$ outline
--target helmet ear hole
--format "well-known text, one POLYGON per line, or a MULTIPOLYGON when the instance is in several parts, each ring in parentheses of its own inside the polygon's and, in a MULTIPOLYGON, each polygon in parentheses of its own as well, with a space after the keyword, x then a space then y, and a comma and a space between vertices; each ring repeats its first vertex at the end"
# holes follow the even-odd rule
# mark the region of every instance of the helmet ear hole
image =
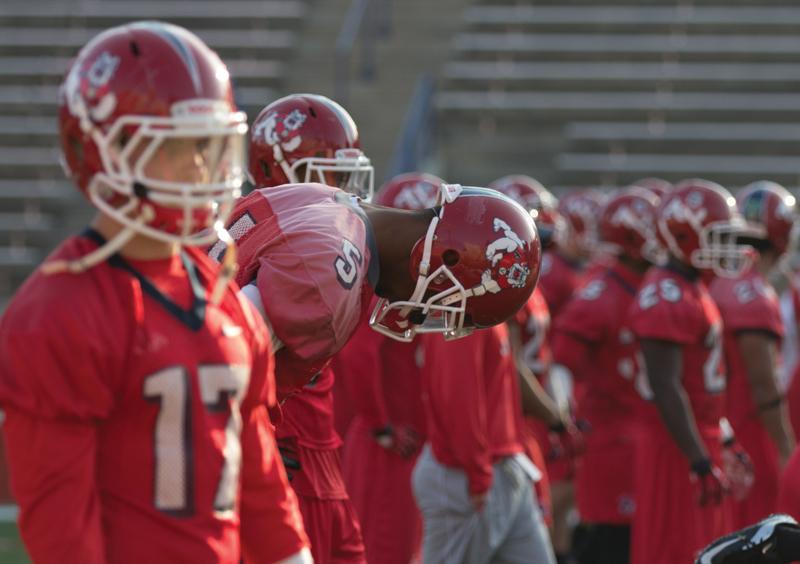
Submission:
POLYGON ((270 168, 268 163, 263 160, 259 160, 259 165, 262 171, 263 175, 267 178, 271 178, 271 173, 270 168))
POLYGON ((317 115, 315 109, 312 107, 314 106, 309 106, 308 109, 309 113, 313 118, 317 118, 317 115))
POLYGON ((458 252, 452 249, 447 249, 442 255, 442 259, 445 265, 449 267, 455 266, 460 260, 460 256, 458 252))

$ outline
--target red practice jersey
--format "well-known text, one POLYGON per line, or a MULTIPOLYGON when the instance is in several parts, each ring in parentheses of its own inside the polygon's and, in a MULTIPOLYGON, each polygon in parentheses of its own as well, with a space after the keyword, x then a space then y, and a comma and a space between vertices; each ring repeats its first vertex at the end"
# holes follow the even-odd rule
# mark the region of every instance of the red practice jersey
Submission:
POLYGON ((576 294, 563 310, 555 325, 552 338, 554 362, 566 366, 581 384, 581 396, 578 400, 578 417, 588 422, 590 430, 586 435, 586 451, 576 477, 576 498, 582 519, 590 523, 629 523, 634 510, 633 491, 633 461, 635 445, 635 412, 639 399, 633 382, 639 373, 638 344, 627 324, 627 313, 643 277, 617 262, 603 271, 598 271, 576 294))
MULTIPOLYGON (((276 355, 276 375, 279 397, 298 390, 308 383, 349 339, 366 313, 378 276, 378 262, 371 225, 354 197, 338 189, 314 183, 258 189, 239 201, 229 220, 228 229, 237 242, 239 270, 237 281, 242 287, 255 282, 262 301, 267 319, 282 346, 276 355)), ((210 256, 219 259, 223 246, 211 248, 210 256)))
MULTIPOLYGON (((703 282, 699 280, 692 281, 680 274, 663 267, 653 267, 648 272, 630 311, 630 328, 639 339, 662 340, 680 345, 682 352, 682 385, 686 391, 700 432, 706 439, 719 436, 719 420, 724 414, 726 381, 722 337, 722 322, 719 311, 703 282)), ((643 412, 644 422, 661 426, 661 420, 654 405, 649 405, 643 412)))
POLYGON ((726 365, 728 370, 727 415, 734 429, 739 442, 750 455, 753 462, 755 482, 746 499, 735 504, 736 520, 737 527, 743 527, 775 511, 775 505, 777 501, 780 466, 777 448, 761 421, 757 407, 754 403, 747 373, 737 340, 737 335, 743 331, 754 331, 766 333, 774 337, 778 350, 783 336, 783 327, 778 296, 770 284, 753 268, 738 279, 719 278, 712 283, 710 291, 720 310, 724 324, 724 346, 726 365))
MULTIPOLYGON (((276 398, 267 330, 255 311, 232 284, 218 306, 205 301, 216 276, 216 265, 196 249, 188 249, 172 259, 127 262, 116 255, 84 273, 45 275, 38 270, 17 293, 0 325, 0 402, 7 415, 3 430, 10 457, 13 493, 21 509, 19 523, 23 539, 35 562, 130 562, 183 561, 238 564, 243 551, 246 561, 271 562, 296 553, 307 543, 294 499, 278 459, 266 409, 276 398)), ((103 240, 90 231, 85 236, 71 238, 59 247, 53 258, 71 260, 89 253, 103 240)))
MULTIPOLYGON (((641 423, 637 434, 635 472, 635 495, 637 508, 632 525, 631 564, 670 564, 693 561, 697 551, 717 537, 729 532, 732 525, 732 508, 727 498, 719 505, 700 506, 697 499, 698 491, 690 478, 689 461, 671 437, 654 404, 642 401, 641 423)), ((713 463, 721 467, 721 446, 719 442, 719 419, 723 415, 725 382, 722 348, 722 325, 719 312, 702 280, 692 280, 667 268, 653 267, 647 274, 631 307, 629 321, 632 331, 641 339, 661 340, 679 345, 682 352, 681 384, 685 391, 701 437, 713 463)))
POLYGON ((506 324, 500 324, 454 341, 446 341, 438 334, 424 336, 423 396, 427 419, 428 434, 434 458, 441 464, 462 469, 467 474, 470 494, 486 493, 491 486, 493 463, 505 457, 522 452, 518 429, 521 408, 516 368, 513 361, 506 324))
POLYGON ((556 319, 562 309, 571 298, 574 292, 579 286, 582 274, 582 268, 580 264, 570 261, 557 252, 551 250, 544 253, 542 260, 540 276, 538 285, 547 303, 552 319, 556 319))

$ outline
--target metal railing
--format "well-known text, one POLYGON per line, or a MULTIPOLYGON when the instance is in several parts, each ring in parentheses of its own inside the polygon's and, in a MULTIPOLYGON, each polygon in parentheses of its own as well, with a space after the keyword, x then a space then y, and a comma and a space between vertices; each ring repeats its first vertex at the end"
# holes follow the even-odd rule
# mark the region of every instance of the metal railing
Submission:
POLYGON ((401 173, 418 171, 427 168, 425 160, 430 159, 433 153, 435 122, 435 114, 433 110, 433 100, 435 92, 435 84, 433 79, 428 73, 423 73, 418 78, 399 134, 395 146, 391 163, 388 169, 389 173, 386 177, 387 180, 401 173))
POLYGON ((374 78, 376 71, 376 56, 375 49, 378 39, 385 38, 391 32, 391 0, 352 0, 346 14, 335 44, 334 63, 334 95, 336 100, 345 107, 348 107, 351 78, 351 70, 353 54, 357 40, 361 40, 361 55, 358 75, 360 79, 368 80, 374 78))

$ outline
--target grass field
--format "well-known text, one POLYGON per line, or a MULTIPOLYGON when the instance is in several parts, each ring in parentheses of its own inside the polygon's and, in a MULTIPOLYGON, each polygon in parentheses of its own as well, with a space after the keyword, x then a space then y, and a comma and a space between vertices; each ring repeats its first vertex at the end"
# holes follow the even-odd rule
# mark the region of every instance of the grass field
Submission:
POLYGON ((27 556, 17 532, 16 523, 8 521, 0 521, 0 562, 3 564, 29 564, 31 561, 27 556))

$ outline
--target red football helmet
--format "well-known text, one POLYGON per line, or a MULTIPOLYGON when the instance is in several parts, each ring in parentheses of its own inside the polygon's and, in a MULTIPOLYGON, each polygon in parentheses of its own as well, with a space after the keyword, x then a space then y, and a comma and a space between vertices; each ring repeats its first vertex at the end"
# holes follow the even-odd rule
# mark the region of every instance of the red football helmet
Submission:
POLYGON ((584 189, 570 192, 559 200, 558 211, 565 218, 566 230, 563 241, 571 241, 582 254, 589 255, 594 251, 597 243, 597 220, 605 202, 605 196, 600 192, 593 189, 584 189))
POLYGON ((752 230, 762 232, 762 238, 769 242, 780 254, 785 253, 794 242, 796 235, 795 229, 797 216, 796 199, 782 186, 772 181, 757 181, 746 186, 737 196, 738 209, 752 230))
POLYGON ((611 255, 624 255, 635 260, 644 259, 655 264, 661 261, 655 228, 656 220, 656 211, 659 201, 657 197, 649 191, 637 187, 633 187, 617 191, 604 207, 599 219, 599 237, 603 248, 611 255))
POLYGON ((100 251, 70 266, 73 271, 89 267, 123 245, 136 232, 158 240, 190 245, 205 245, 216 239, 244 180, 244 146, 247 129, 245 114, 236 111, 228 70, 219 57, 191 32, 168 23, 140 22, 108 29, 89 42, 79 53, 68 72, 59 92, 59 123, 64 169, 96 207, 125 227, 122 232, 100 251))
POLYGON ((752 247, 738 244, 736 238, 742 236, 758 236, 747 225, 736 208, 736 201, 728 191, 716 183, 699 179, 692 179, 680 182, 662 201, 657 212, 658 235, 665 249, 677 259, 700 270, 712 271, 719 276, 736 277, 752 264, 752 247))
POLYGON ((359 133, 355 123, 349 113, 339 104, 324 96, 312 94, 292 94, 270 104, 263 109, 253 123, 249 151, 249 172, 251 182, 258 187, 266 187, 292 183, 317 181, 331 186, 336 186, 366 199, 372 198, 374 174, 370 161, 360 149, 359 133))
POLYGON ((410 258, 410 273, 417 281, 416 288, 408 300, 393 302, 383 299, 378 302, 370 321, 374 329, 397 340, 410 341, 417 332, 439 332, 451 339, 465 336, 474 328, 485 328, 505 321, 517 312, 530 296, 538 280, 541 258, 541 249, 536 229, 530 214, 512 200, 493 190, 442 184, 437 203, 440 207, 425 236, 416 243, 410 258), (408 319, 405 329, 399 328, 398 319, 408 319))
POLYGON ((643 188, 653 193, 660 199, 662 198, 673 189, 673 185, 669 181, 654 177, 647 177, 633 182, 630 186, 643 188))
POLYGON ((501 192, 521 205, 532 214, 538 230, 543 248, 549 247, 564 236, 566 229, 566 225, 564 219, 558 211, 558 199, 538 181, 528 176, 522 175, 508 175, 492 182, 489 187, 501 192))
POLYGON ((445 181, 431 174, 411 172, 399 175, 392 178, 381 187, 375 196, 374 203, 381 205, 400 209, 413 210, 418 210, 435 207, 439 195, 440 187, 445 181))

